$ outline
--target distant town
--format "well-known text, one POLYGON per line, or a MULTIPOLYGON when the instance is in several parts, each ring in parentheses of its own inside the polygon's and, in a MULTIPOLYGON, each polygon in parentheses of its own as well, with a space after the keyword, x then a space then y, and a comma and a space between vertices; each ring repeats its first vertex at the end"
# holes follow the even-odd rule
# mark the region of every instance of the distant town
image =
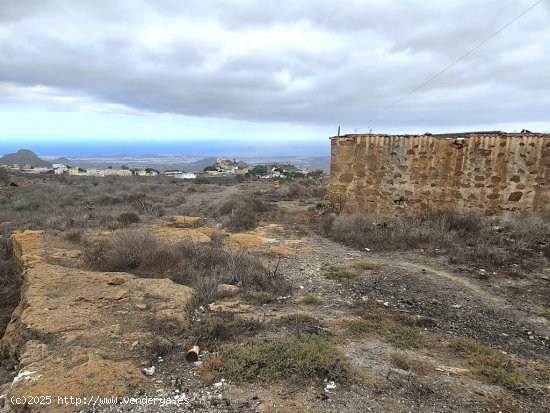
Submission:
POLYGON ((70 165, 63 163, 55 163, 48 165, 10 163, 0 164, 0 168, 10 171, 28 174, 47 174, 77 176, 102 177, 115 176, 121 177, 142 176, 153 176, 164 175, 180 179, 194 179, 200 176, 216 177, 229 176, 257 177, 263 179, 292 179, 323 175, 321 170, 312 171, 306 168, 296 166, 289 164, 276 163, 266 164, 250 165, 243 161, 218 158, 214 164, 204 168, 202 173, 192 172, 176 169, 162 172, 152 168, 136 169, 124 165, 116 168, 109 166, 105 168, 83 168, 76 165, 70 165))

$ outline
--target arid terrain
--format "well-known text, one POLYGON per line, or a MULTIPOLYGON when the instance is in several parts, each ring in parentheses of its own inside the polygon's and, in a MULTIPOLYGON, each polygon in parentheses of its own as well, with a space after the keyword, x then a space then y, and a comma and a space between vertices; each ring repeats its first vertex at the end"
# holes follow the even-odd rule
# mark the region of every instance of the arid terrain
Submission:
POLYGON ((198 180, 187 182, 166 177, 150 178, 10 177, 17 186, 0 186, 0 287, 2 351, 0 411, 167 412, 191 411, 204 412, 550 412, 550 211, 489 216, 446 210, 386 217, 345 214, 345 200, 327 193, 325 178, 282 184, 278 187, 267 181, 198 180), (122 396, 179 401, 179 405, 124 404, 122 396), (12 402, 31 396, 53 396, 52 404, 12 402), (198 362, 186 361, 187 351, 197 344, 200 349, 198 362), (80 397, 81 404, 59 404, 58 396, 80 397))

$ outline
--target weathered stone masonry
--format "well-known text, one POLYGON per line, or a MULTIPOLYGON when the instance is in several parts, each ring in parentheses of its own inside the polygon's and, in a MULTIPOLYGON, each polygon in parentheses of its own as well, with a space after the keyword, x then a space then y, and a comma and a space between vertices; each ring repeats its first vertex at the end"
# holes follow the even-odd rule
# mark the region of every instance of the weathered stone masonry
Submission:
POLYGON ((501 210, 538 210, 550 207, 550 134, 527 133, 513 134, 498 132, 434 135, 391 135, 357 134, 331 137, 331 164, 330 191, 347 194, 348 200, 345 207, 350 211, 392 214, 401 209, 419 210, 431 207, 455 206, 459 208, 469 208, 491 213, 501 210))

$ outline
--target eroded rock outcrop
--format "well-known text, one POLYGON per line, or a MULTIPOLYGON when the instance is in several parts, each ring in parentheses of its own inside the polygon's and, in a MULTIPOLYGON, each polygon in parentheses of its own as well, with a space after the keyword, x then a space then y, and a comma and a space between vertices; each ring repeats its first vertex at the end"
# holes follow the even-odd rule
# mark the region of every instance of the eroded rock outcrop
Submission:
POLYGON ((12 396, 53 396, 54 404, 47 406, 28 406, 33 410, 60 411, 54 400, 59 396, 87 397, 94 395, 103 397, 127 395, 141 389, 146 390, 151 380, 142 374, 142 365, 166 339, 159 332, 169 333, 172 328, 175 335, 187 327, 190 304, 194 296, 192 288, 176 284, 166 279, 142 279, 126 273, 108 273, 85 271, 48 264, 45 258, 46 243, 44 233, 38 230, 13 233, 15 259, 23 279, 21 302, 15 311, 1 343, 3 356, 18 362, 19 376, 7 387, 8 399, 12 396))

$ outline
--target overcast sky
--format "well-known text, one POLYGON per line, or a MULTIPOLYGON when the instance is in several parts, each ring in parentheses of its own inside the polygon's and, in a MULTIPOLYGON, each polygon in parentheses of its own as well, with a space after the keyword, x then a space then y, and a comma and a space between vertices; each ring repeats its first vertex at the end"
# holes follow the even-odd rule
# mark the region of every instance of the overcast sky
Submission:
POLYGON ((46 155, 48 145, 74 153, 93 144, 109 153, 109 143, 139 142, 133 150, 163 153, 162 142, 219 142, 230 147, 234 141, 259 151, 265 143, 270 151, 292 151, 325 154, 330 136, 342 125, 342 132, 367 131, 397 133, 441 132, 485 129, 550 131, 550 0, 544 1, 484 46, 407 99, 372 120, 372 116, 441 70, 531 6, 537 0, 447 0, 439 2, 383 0, 291 0, 194 1, 190 0, 0 0, 0 153, 19 147, 33 145, 46 155))

